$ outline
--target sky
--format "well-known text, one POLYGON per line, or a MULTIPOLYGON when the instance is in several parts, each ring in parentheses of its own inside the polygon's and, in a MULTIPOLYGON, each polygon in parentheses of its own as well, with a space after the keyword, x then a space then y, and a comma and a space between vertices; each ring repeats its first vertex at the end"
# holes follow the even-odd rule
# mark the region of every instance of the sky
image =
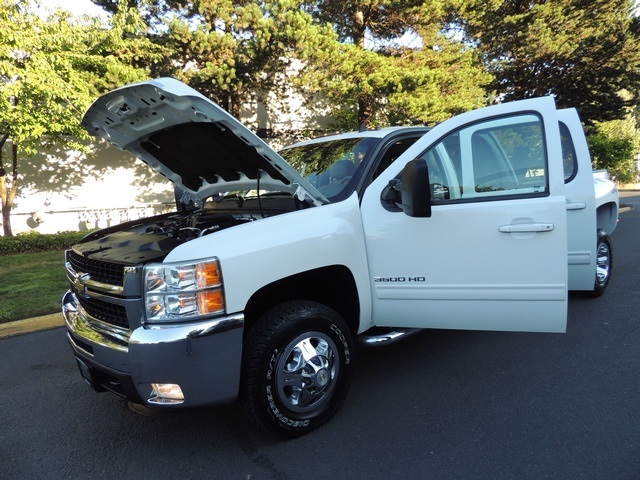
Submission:
MULTIPOLYGON (((53 9, 58 7, 70 11, 75 14, 80 15, 87 14, 97 16, 104 16, 105 14, 104 10, 92 3, 91 0, 40 0, 43 6, 53 9)), ((635 0, 636 9, 636 15, 640 14, 640 0, 635 0)))
MULTIPOLYGON (((55 10, 56 8, 60 8, 69 11, 78 16, 85 15, 100 16, 103 20, 107 18, 107 15, 105 11, 91 2, 91 0, 40 0, 40 3, 47 9, 55 10)), ((636 9, 635 14, 640 17, 640 0, 635 0, 636 9)), ((409 39, 409 41, 414 41, 414 39, 409 39)))
POLYGON ((47 9, 54 10, 58 8, 69 11, 78 16, 85 15, 99 16, 103 17, 106 16, 105 11, 91 2, 91 0, 39 0, 42 6, 47 9))

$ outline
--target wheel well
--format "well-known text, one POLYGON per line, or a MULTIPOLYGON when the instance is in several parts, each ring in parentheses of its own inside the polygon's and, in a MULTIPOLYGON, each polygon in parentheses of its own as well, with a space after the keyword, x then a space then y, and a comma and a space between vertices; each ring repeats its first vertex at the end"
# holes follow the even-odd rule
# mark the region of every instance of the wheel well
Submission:
POLYGON ((357 290, 353 276, 347 266, 335 265, 300 273, 287 277, 267 285, 254 293, 249 300, 245 309, 245 329, 250 329, 257 320, 269 309, 284 302, 292 300, 309 300, 318 302, 330 307, 339 313, 348 325, 354 336, 358 329, 360 308, 357 290))
POLYGON ((615 229, 617 225, 618 213, 618 207, 614 202, 610 202, 599 206, 596 212, 597 229, 603 229, 607 234, 611 234, 615 229))

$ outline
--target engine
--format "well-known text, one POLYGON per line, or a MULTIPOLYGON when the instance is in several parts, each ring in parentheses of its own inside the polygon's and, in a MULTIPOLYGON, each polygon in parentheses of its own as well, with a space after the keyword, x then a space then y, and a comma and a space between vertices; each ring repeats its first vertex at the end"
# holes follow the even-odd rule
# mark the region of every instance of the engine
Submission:
POLYGON ((146 226, 145 233, 150 234, 165 235, 175 239, 181 242, 186 242, 230 227, 255 220, 253 216, 244 215, 240 216, 235 216, 227 213, 211 212, 204 210, 200 210, 190 214, 184 215, 175 215, 146 226))

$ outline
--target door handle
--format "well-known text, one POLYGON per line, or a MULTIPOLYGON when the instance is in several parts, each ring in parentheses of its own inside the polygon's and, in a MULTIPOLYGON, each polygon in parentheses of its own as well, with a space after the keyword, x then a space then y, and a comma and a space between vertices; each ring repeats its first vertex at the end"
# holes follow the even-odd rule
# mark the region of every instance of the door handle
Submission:
POLYGON ((586 207, 586 203, 584 202, 571 202, 567 201, 566 208, 568 210, 578 210, 585 209, 586 207))
POLYGON ((548 232, 554 230, 554 225, 551 223, 528 223, 526 224, 516 224, 500 226, 498 230, 503 233, 518 233, 541 232, 548 232))

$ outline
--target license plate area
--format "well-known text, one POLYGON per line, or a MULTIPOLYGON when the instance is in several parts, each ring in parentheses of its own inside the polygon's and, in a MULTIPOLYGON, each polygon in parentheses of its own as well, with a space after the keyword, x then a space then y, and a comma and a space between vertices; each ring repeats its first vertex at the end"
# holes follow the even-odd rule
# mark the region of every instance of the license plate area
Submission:
POLYGON ((80 373, 84 381, 94 390, 98 392, 105 390, 97 383, 95 378, 93 374, 93 368, 91 367, 80 358, 76 357, 76 361, 78 365, 80 373))

